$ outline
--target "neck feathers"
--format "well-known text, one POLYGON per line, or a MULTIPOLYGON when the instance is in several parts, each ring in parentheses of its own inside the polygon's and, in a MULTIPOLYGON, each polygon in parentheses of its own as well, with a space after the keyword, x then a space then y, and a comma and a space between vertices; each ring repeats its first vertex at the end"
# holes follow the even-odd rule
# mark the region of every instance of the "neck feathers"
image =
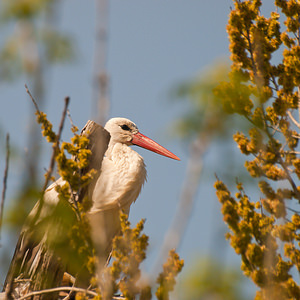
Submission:
POLYGON ((109 146, 102 163, 101 172, 96 184, 93 194, 94 209, 98 210, 116 208, 129 208, 132 202, 136 200, 146 179, 146 170, 143 158, 136 152, 126 145, 119 143, 114 143, 109 146))

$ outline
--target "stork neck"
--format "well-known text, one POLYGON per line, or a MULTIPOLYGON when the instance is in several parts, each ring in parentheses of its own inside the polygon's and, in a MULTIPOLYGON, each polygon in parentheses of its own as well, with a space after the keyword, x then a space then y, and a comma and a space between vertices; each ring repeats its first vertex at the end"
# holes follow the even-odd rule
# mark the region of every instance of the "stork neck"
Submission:
POLYGON ((117 142, 118 143, 111 143, 108 148, 106 155, 107 159, 111 161, 115 169, 118 174, 117 177, 127 176, 131 177, 129 181, 135 180, 140 177, 142 184, 146 177, 146 173, 144 161, 142 157, 130 147, 126 144, 117 142))
POLYGON ((105 155, 106 155, 108 159, 115 161, 115 162, 120 161, 124 162, 127 161, 133 164, 135 160, 143 160, 143 158, 129 146, 123 143, 112 141, 109 144, 108 148, 105 155))

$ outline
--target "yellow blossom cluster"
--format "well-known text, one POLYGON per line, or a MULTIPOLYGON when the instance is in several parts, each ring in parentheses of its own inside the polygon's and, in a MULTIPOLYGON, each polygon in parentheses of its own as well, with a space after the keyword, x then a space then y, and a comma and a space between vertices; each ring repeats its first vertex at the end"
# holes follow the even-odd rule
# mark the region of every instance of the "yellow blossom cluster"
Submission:
POLYGON ((169 255, 169 257, 167 261, 163 266, 163 272, 160 273, 157 279, 157 282, 159 285, 156 292, 156 296, 158 300, 168 300, 169 298, 169 292, 173 290, 176 283, 176 282, 175 278, 182 269, 184 264, 184 261, 180 259, 178 255, 174 250, 170 250, 169 255))
POLYGON ((229 76, 229 81, 220 83, 214 92, 219 98, 226 112, 239 115, 249 121, 250 128, 247 133, 239 131, 233 137, 241 152, 251 158, 244 164, 251 176, 259 179, 258 185, 261 195, 259 199, 253 201, 246 195, 242 183, 237 183, 237 194, 233 196, 224 183, 218 179, 215 185, 218 198, 222 205, 222 214, 231 231, 226 235, 232 246, 241 257, 243 272, 260 288, 255 299, 300 299, 300 287, 293 277, 292 268, 300 269, 300 212, 296 209, 289 209, 293 205, 299 206, 300 198, 300 188, 297 181, 300 177, 300 159, 297 150, 299 138, 300 123, 295 116, 296 111, 299 116, 300 91, 300 0, 274 0, 276 12, 272 12, 268 18, 261 14, 262 0, 248 0, 246 1, 234 1, 235 6, 230 15, 227 30, 229 38, 232 64, 229 76), (282 59, 276 63, 274 53, 281 55, 282 59))
MULTIPOLYGON (((94 272, 94 264, 90 262, 95 261, 95 254, 90 237, 90 229, 86 214, 91 205, 90 200, 87 196, 83 199, 78 199, 79 191, 89 184, 97 172, 93 169, 86 172, 82 172, 88 165, 91 152, 88 148, 89 140, 86 136, 78 134, 78 128, 72 125, 72 131, 74 135, 69 143, 63 142, 59 145, 59 140, 60 136, 53 131, 51 122, 47 119, 47 115, 43 112, 37 109, 36 113, 37 117, 37 121, 41 126, 43 135, 49 143, 52 143, 53 153, 57 166, 57 170, 59 174, 65 182, 64 186, 58 185, 55 188, 59 196, 59 201, 51 217, 45 222, 45 226, 51 226, 52 230, 47 239, 47 243, 64 261, 68 266, 70 272, 77 273, 80 269, 83 276, 90 277, 94 272), (68 247, 69 250, 66 255, 65 248, 68 247)), ((39 230, 43 231, 43 227, 39 230)))

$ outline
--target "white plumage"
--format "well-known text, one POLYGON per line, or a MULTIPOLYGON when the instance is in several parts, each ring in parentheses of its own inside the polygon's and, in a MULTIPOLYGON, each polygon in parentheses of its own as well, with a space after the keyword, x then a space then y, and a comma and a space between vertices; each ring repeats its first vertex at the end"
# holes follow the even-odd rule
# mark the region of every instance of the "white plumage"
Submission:
POLYGON ((91 234, 99 259, 100 268, 104 265, 111 247, 111 242, 113 238, 120 231, 119 211, 122 210, 129 215, 130 206, 137 198, 146 179, 146 171, 144 161, 142 157, 128 146, 132 143, 132 135, 137 134, 138 130, 135 124, 129 120, 124 118, 113 118, 106 123, 105 128, 110 134, 111 138, 108 147, 102 162, 101 173, 91 194, 93 205, 88 215, 91 225, 91 234))
POLYGON ((113 118, 106 124, 105 129, 110 133, 111 137, 109 145, 102 162, 101 172, 94 189, 92 196, 93 205, 90 213, 113 208, 127 209, 137 198, 146 179, 146 171, 143 159, 140 155, 128 146, 132 140, 132 136, 138 132, 136 125, 127 119, 123 118, 113 118), (130 130, 124 130, 120 127, 126 125, 130 130))

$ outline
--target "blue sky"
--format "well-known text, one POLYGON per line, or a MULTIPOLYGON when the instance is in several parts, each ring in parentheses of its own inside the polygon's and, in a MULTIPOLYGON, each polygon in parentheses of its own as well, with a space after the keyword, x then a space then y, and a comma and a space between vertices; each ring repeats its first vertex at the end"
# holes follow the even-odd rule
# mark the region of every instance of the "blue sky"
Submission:
MULTIPOLYGON (((226 25, 232 0, 188 1, 164 1, 112 0, 109 9, 109 31, 107 69, 111 80, 110 91, 110 117, 120 116, 129 118, 137 124, 141 132, 163 145, 181 158, 181 162, 171 160, 139 148, 134 148, 144 157, 147 167, 148 179, 137 202, 132 207, 130 217, 133 223, 142 218, 147 218, 145 231, 150 237, 149 258, 144 268, 150 269, 175 212, 185 174, 189 146, 167 136, 167 129, 182 113, 186 106, 174 104, 170 98, 171 91, 177 84, 195 77, 199 72, 219 59, 229 57, 226 25)), ((57 27, 72 36, 76 46, 76 60, 70 64, 51 67, 47 84, 47 105, 45 110, 56 129, 60 120, 64 96, 70 96, 71 100, 70 109, 74 123, 80 128, 93 116, 91 107, 95 34, 95 10, 94 1, 62 1, 57 27)), ((224 229, 218 203, 213 189, 215 156, 220 154, 215 145, 205 157, 205 179, 200 188, 187 230, 178 251, 186 263, 186 271, 190 267, 195 256, 209 254, 213 245, 221 246, 222 252, 219 257, 237 265, 239 261, 223 239, 224 229), (216 238, 219 242, 213 243, 216 238)), ((0 127, 4 132, 9 131, 13 143, 18 145, 25 151, 29 119, 35 117, 30 114, 30 102, 24 88, 25 83, 31 84, 26 78, 22 77, 14 83, 0 83, 1 97, 0 127)), ((9 175, 8 198, 13 195, 21 179, 21 171, 24 163, 20 157, 13 162, 9 175)), ((40 170, 41 174, 48 165, 50 149, 45 148, 45 152, 40 170)), ((0 174, 4 171, 4 153, 1 151, 0 174)), ((67 128, 62 136, 67 140, 71 135, 67 128)), ((0 42, 3 43, 4 37, 0 31, 0 42)))

